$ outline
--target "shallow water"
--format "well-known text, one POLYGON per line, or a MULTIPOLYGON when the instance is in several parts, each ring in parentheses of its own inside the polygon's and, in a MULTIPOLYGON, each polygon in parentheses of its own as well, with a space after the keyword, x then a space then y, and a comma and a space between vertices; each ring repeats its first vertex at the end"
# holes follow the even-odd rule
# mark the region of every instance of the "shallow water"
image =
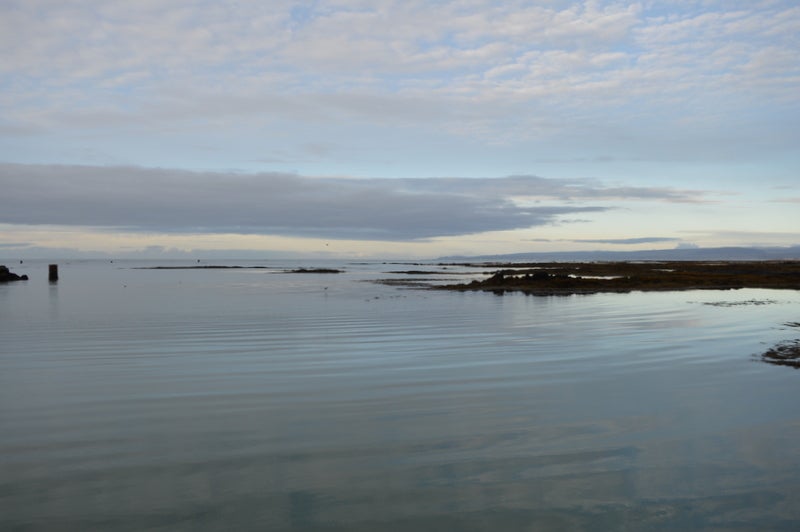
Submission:
POLYGON ((407 275, 383 273, 407 268, 384 264, 320 264, 346 269, 342 274, 284 274, 279 269, 317 264, 270 263, 276 270, 133 270, 148 263, 62 262, 60 282, 46 283, 46 263, 7 264, 32 280, 0 287, 0 530, 490 530, 795 529, 800 526, 799 371, 755 361, 754 355, 800 332, 782 324, 800 320, 800 292, 767 290, 701 291, 544 297, 408 290, 364 281, 407 275))

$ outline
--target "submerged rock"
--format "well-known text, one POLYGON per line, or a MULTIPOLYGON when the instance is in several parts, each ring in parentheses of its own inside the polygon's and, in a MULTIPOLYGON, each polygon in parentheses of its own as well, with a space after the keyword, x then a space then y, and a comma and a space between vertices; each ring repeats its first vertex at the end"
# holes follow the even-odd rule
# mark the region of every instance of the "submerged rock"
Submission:
MULTIPOLYGON (((761 355, 761 360, 771 364, 792 367, 796 369, 800 369, 800 338, 784 341, 777 344, 761 355)), ((800 327, 800 322, 790 322, 783 325, 795 328, 800 327)))
POLYGON ((12 272, 4 265, 0 265, 0 283, 21 280, 28 280, 28 275, 18 275, 12 272))
POLYGON ((765 362, 776 365, 787 366, 792 367, 796 369, 800 369, 800 340, 794 340, 783 342, 778 344, 761 355, 761 359, 765 362))

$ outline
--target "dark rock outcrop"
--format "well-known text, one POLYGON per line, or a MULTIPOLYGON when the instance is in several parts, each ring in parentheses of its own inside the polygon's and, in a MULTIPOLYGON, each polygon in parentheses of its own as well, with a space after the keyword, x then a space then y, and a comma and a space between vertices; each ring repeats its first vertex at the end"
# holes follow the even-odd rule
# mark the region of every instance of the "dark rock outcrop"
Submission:
POLYGON ((0 283, 21 280, 28 280, 28 275, 18 275, 9 271, 7 267, 3 265, 0 265, 0 283))
POLYGON ((436 286, 432 288, 458 291, 481 290, 497 293, 517 291, 535 295, 565 295, 610 292, 696 290, 726 290, 744 288, 760 288, 800 290, 800 261, 753 261, 745 262, 723 261, 683 261, 679 262, 617 262, 509 264, 484 280, 476 280, 468 284, 436 286))

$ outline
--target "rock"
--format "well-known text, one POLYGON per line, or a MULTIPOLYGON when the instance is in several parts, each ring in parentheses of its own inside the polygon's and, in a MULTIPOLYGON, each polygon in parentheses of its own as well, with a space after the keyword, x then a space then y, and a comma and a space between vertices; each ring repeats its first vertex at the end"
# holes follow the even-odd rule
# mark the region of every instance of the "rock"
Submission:
POLYGON ((18 275, 9 271, 7 267, 3 265, 0 265, 0 283, 8 282, 12 281, 21 280, 28 280, 28 275, 18 275))
POLYGON ((337 269, 327 268, 296 268, 298 269, 286 270, 282 273, 309 273, 328 274, 341 273, 342 271, 337 269))

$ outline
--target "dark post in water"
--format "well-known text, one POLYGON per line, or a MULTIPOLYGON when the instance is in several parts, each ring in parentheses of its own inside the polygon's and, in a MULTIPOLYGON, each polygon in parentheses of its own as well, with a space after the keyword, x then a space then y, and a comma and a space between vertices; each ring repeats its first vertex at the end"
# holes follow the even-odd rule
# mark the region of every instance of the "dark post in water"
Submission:
POLYGON ((49 267, 49 280, 50 282, 54 282, 58 281, 58 265, 56 264, 50 264, 49 267))

